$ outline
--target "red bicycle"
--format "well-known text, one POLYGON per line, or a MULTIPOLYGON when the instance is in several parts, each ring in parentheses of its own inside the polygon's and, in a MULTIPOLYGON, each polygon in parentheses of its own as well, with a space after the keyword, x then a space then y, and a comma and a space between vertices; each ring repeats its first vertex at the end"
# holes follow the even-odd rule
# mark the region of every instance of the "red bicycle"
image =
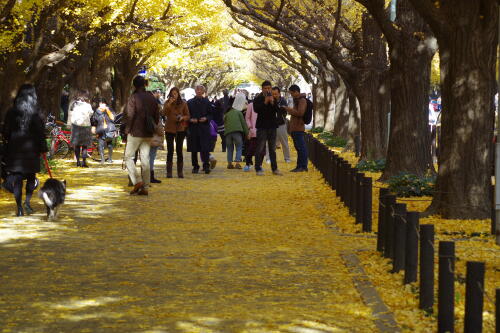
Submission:
POLYGON ((64 131, 61 127, 54 123, 50 132, 51 136, 51 141, 49 153, 51 158, 68 158, 72 149, 69 137, 70 139, 71 131, 64 131))

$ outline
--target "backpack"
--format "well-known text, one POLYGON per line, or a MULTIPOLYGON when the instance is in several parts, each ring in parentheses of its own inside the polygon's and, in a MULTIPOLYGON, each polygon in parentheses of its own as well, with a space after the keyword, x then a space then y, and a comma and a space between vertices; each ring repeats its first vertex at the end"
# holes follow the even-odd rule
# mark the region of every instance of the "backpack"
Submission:
POLYGON ((313 115, 313 102, 307 98, 303 97, 305 98, 307 103, 307 107, 305 112, 303 116, 303 120, 305 125, 307 125, 311 123, 313 115))

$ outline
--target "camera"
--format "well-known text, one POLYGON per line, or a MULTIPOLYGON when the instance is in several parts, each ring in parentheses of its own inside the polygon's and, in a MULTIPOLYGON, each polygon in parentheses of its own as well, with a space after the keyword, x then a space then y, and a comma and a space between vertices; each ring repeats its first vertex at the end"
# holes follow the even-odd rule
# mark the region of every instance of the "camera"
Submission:
POLYGON ((267 97, 271 97, 272 95, 272 93, 270 92, 268 92, 264 95, 267 97))

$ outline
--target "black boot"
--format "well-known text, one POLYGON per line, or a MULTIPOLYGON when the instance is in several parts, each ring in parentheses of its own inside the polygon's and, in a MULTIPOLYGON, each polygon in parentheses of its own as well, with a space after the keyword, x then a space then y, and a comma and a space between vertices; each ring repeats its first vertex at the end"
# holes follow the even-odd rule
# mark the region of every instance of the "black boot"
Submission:
POLYGON ((17 209, 16 217, 17 216, 24 216, 24 212, 22 206, 18 206, 17 209))
POLYGON ((154 170, 151 170, 150 173, 151 176, 149 177, 151 178, 150 181, 152 183, 161 183, 161 181, 157 179, 155 179, 154 174, 154 170))
POLYGON ((31 207, 29 202, 25 201, 24 204, 24 209, 27 214, 28 215, 29 215, 33 214, 34 210, 31 207))
POLYGON ((83 161, 81 165, 81 167, 85 168, 89 168, 88 163, 87 165, 86 159, 83 159, 83 161))

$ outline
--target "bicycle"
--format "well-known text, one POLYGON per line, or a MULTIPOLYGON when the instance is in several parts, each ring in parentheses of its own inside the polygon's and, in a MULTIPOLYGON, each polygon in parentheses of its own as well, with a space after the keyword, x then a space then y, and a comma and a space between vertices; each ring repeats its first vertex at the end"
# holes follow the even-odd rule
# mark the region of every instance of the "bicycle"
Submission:
POLYGON ((48 132, 49 130, 51 140, 50 145, 49 154, 50 158, 67 158, 72 150, 69 137, 70 139, 71 132, 62 130, 62 128, 57 124, 63 124, 57 121, 52 117, 47 118, 46 128, 48 132))

